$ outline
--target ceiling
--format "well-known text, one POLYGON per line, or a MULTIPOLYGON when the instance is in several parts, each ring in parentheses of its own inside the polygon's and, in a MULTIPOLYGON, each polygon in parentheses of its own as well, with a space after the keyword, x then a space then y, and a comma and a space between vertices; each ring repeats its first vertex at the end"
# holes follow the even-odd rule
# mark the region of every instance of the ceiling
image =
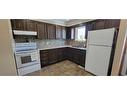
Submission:
POLYGON ((34 19, 34 20, 42 22, 47 22, 48 23, 61 25, 66 26, 70 26, 78 24, 85 22, 91 21, 95 19, 34 19))

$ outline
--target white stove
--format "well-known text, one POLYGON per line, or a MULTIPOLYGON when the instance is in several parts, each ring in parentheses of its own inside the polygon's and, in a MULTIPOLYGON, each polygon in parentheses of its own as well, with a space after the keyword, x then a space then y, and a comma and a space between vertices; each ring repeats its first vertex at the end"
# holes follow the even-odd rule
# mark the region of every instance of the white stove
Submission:
POLYGON ((17 66, 17 70, 19 75, 26 75, 27 74, 41 69, 40 65, 39 56, 39 52, 38 52, 36 43, 32 42, 28 43, 16 43, 15 46, 15 57, 17 66))

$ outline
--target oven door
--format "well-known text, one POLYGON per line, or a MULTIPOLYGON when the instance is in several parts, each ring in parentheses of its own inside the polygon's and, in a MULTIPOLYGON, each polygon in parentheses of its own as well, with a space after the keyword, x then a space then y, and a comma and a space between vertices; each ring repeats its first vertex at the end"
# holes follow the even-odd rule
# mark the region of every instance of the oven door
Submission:
POLYGON ((24 52, 20 53, 22 52, 14 54, 16 55, 16 58, 17 68, 20 68, 28 66, 39 63, 38 60, 38 52, 36 51, 31 51, 27 52, 24 52))

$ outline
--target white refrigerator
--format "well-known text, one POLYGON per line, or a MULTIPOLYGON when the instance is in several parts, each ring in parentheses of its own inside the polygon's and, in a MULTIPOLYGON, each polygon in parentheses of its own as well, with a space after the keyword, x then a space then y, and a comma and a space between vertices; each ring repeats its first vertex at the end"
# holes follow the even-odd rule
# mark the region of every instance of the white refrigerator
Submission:
POLYGON ((109 29, 105 29, 90 31, 88 31, 87 49, 86 55, 85 70, 95 75, 104 76, 106 76, 107 75, 110 62, 110 58, 112 49, 113 40, 114 38, 115 28, 111 28, 109 29))

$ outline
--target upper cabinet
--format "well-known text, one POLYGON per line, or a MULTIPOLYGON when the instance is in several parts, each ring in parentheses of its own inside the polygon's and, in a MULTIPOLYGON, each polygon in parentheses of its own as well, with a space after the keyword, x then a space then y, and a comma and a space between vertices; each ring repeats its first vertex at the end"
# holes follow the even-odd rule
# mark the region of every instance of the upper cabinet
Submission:
POLYGON ((31 20, 26 20, 27 29, 25 30, 30 31, 37 31, 37 29, 36 22, 31 20))
POLYGON ((120 24, 120 20, 118 19, 103 19, 105 20, 101 19, 99 20, 93 21, 93 30, 104 29, 109 28, 113 28, 113 27, 117 29, 118 29, 120 24))
POLYGON ((29 31, 36 31, 36 22, 31 20, 21 19, 13 19, 11 20, 12 26, 13 31, 14 30, 18 30, 29 31))
POLYGON ((55 39, 56 37, 56 25, 50 24, 46 24, 47 27, 48 39, 55 39))
POLYGON ((13 19, 11 20, 12 28, 13 30, 17 30, 28 31, 36 31, 37 33, 37 38, 40 39, 66 39, 66 27, 53 24, 50 24, 42 22, 35 21, 26 19, 13 19))
POLYGON ((56 39, 66 39, 66 28, 63 26, 57 25, 56 28, 56 39))
POLYGON ((111 20, 106 20, 105 22, 105 26, 106 28, 110 28, 115 27, 117 29, 119 29, 120 21, 119 19, 109 19, 111 20))
POLYGON ((14 30, 26 30, 27 29, 26 24, 27 26, 26 21, 27 20, 21 19, 12 19, 11 22, 13 31, 14 30))
POLYGON ((37 38, 40 39, 47 39, 48 37, 48 33, 46 29, 46 24, 41 22, 37 22, 37 38))
POLYGON ((103 29, 105 28, 105 20, 98 20, 94 22, 93 30, 94 28, 94 30, 103 29))
POLYGON ((58 25, 56 27, 56 39, 61 39, 62 37, 62 27, 58 25))
POLYGON ((59 26, 61 25, 50 24, 42 22, 35 21, 26 19, 13 19, 11 20, 12 28, 13 30, 17 30, 30 31, 37 31, 37 35, 38 33, 37 38, 40 39, 75 39, 76 33, 75 28, 80 26, 83 25, 81 26, 86 26, 86 39, 87 37, 88 31, 95 30, 110 28, 115 27, 117 29, 119 29, 120 21, 120 19, 103 19, 95 20, 90 22, 84 23, 77 25, 69 27, 59 26))

